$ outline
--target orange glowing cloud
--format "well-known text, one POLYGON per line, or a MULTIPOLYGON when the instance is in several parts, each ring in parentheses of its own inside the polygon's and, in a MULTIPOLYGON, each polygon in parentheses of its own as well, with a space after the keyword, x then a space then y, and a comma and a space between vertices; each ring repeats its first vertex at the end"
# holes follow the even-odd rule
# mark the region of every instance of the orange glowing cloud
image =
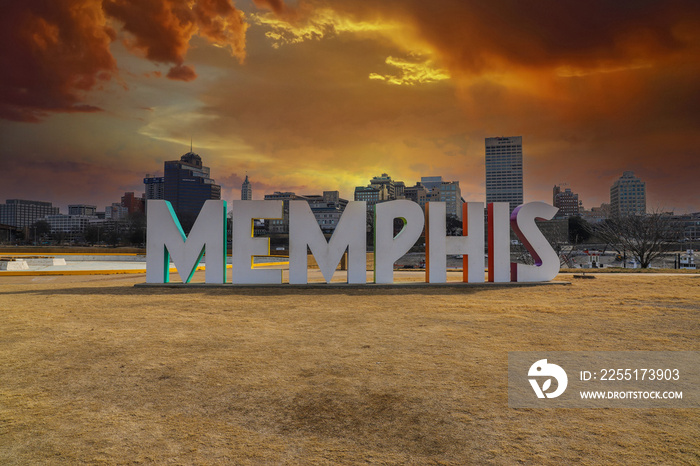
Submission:
MULTIPOLYGON (((126 43, 131 50, 143 52, 148 59, 155 62, 170 63, 177 67, 182 65, 192 37, 196 34, 206 39, 211 43, 220 47, 229 47, 232 55, 243 61, 245 57, 245 31, 247 26, 241 13, 232 6, 228 0, 199 0, 192 2, 185 0, 104 0, 104 12, 122 24, 123 30, 129 33, 126 43)), ((172 72, 173 79, 181 79, 184 70, 180 68, 172 72)))
MULTIPOLYGON (((300 3, 294 19, 255 13, 249 21, 263 30, 269 45, 285 54, 287 69, 273 71, 286 77, 257 91, 228 89, 206 97, 207 113, 219 115, 228 128, 239 127, 246 144, 287 170, 284 179, 267 173, 278 182, 324 184, 324 169, 332 163, 335 181, 348 188, 384 171, 406 181, 431 173, 462 180, 464 191, 483 196, 483 137, 499 135, 524 135, 526 143, 528 199, 549 199, 552 184, 568 180, 581 185, 588 207, 606 200, 609 183, 625 169, 633 169, 650 181, 650 198, 672 207, 674 200, 661 192, 677 192, 676 186, 695 186, 696 170, 685 170, 697 155, 700 112, 694 103, 700 90, 700 3, 686 0, 667 2, 603 2, 547 1, 534 4, 510 0, 488 2, 397 0, 378 2, 308 0, 300 3), (304 172, 294 168, 294 160, 304 159, 304 172), (266 102, 275 102, 273 110, 259 104, 261 94, 266 102), (433 143, 441 139, 457 141, 456 145, 433 143), (435 105, 426 106, 422 102, 429 95, 435 105), (303 61, 321 69, 309 72, 303 61), (237 104, 229 110, 223 96, 237 104)), ((698 196, 697 190, 678 195, 682 206, 689 206, 698 196)))
POLYGON ((170 69, 166 77, 170 79, 183 81, 187 82, 196 79, 197 75, 192 67, 184 65, 176 65, 170 69))
MULTIPOLYGON (((193 133, 196 147, 228 192, 238 188, 241 173, 248 172, 259 190, 293 190, 301 193, 337 189, 350 198, 354 187, 383 172, 411 184, 422 176, 437 175, 460 181, 465 200, 483 199, 484 136, 524 136, 525 200, 550 200, 552 184, 566 181, 580 193, 586 208, 607 200, 610 183, 625 170, 633 170, 648 183, 650 206, 657 201, 664 207, 700 205, 696 164, 700 142, 700 110, 696 104, 700 83, 700 3, 690 0, 650 1, 628 0, 554 1, 386 0, 379 2, 352 0, 300 0, 289 6, 278 0, 252 0, 257 10, 241 12, 228 0, 88 0, 77 2, 66 1, 31 9, 15 1, 0 20, 2 41, 16 46, 0 58, 6 72, 0 76, 0 118, 35 121, 50 113, 110 110, 99 117, 104 129, 130 98, 151 110, 129 115, 115 125, 115 132, 129 125, 140 145, 152 143, 150 163, 141 170, 150 173, 185 151, 193 133), (92 92, 116 77, 127 53, 167 66, 162 73, 140 68, 123 78, 132 89, 118 101, 108 92, 92 92), (187 84, 155 79, 161 75, 187 84)), ((77 122, 79 114, 64 118, 77 122)))

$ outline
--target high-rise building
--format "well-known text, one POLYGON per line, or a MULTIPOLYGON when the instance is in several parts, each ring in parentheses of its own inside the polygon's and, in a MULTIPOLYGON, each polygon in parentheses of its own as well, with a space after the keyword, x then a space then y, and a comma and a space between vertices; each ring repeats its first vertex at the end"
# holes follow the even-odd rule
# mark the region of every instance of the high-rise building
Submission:
POLYGON ((252 187, 250 182, 249 181, 248 175, 247 174, 243 183, 242 182, 241 195, 241 200, 252 200, 252 187))
POLYGON ((509 202, 510 212, 523 203, 523 171, 522 148, 522 136, 515 137, 493 137, 485 139, 486 194, 486 204, 494 202, 509 202))
POLYGON ((48 215, 55 215, 59 214, 59 207, 53 207, 51 202, 23 200, 17 199, 8 199, 5 204, 0 204, 0 224, 8 225, 20 228, 28 227, 37 221, 42 219, 48 215))
POLYGON ((404 194, 405 198, 412 201, 418 203, 424 210, 426 204, 428 201, 428 192, 421 182, 417 182, 415 186, 409 186, 405 187, 404 194))
POLYGON ((76 235, 84 233, 89 224, 90 220, 95 217, 90 216, 76 215, 54 214, 56 215, 48 215, 43 219, 49 224, 51 233, 61 232, 64 233, 71 234, 70 239, 75 239, 76 235))
POLYGON ((581 201, 580 201, 577 193, 573 193, 570 188, 565 188, 563 192, 560 186, 556 185, 553 188, 553 206, 558 208, 559 210, 555 216, 559 218, 564 218, 581 215, 580 214, 582 210, 581 201))
POLYGON ((217 200, 221 198, 221 188, 210 176, 210 167, 203 166, 201 156, 191 151, 176 161, 166 161, 164 172, 164 199, 170 202, 173 208, 180 218, 188 217, 189 221, 196 218, 206 200, 217 200))
POLYGON ((144 197, 136 197, 134 192, 125 192, 124 196, 121 197, 121 205, 127 209, 128 214, 141 213, 145 212, 145 201, 144 197))
POLYGON ((68 215, 77 216, 96 217, 96 211, 97 207, 93 205, 80 204, 68 205, 68 215))
MULTIPOLYGON (((444 181, 441 176, 431 176, 429 177, 421 177, 421 181, 418 185, 424 187, 427 192, 426 202, 446 202, 446 215, 462 219, 462 205, 461 190, 459 186, 459 181, 444 181)), ((423 203, 420 207, 424 207, 423 203)))
POLYGON ((430 191, 440 186, 443 181, 441 176, 428 176, 426 177, 421 177, 421 181, 420 183, 426 190, 430 191))
POLYGON ((323 202, 330 203, 344 203, 346 206, 348 201, 340 198, 339 191, 323 191, 323 195, 322 196, 323 202))
POLYGON ((304 195, 303 197, 309 204, 319 226, 324 233, 332 233, 335 229, 348 203, 347 200, 340 198, 339 191, 324 191, 322 195, 304 195))
POLYGON ((446 202, 446 214, 461 219, 462 215, 462 201, 459 181, 444 181, 442 176, 421 177, 421 181, 412 186, 406 186, 403 181, 394 181, 386 172, 380 176, 371 179, 369 186, 359 186, 354 189, 354 201, 366 201, 368 210, 378 203, 398 199, 407 199, 417 203, 424 209, 427 202, 446 202))
POLYGON ((354 193, 354 201, 365 201, 367 204, 367 209, 371 210, 376 203, 405 198, 405 191, 406 187, 404 182, 393 180, 388 174, 384 173, 379 176, 376 176, 371 179, 369 185, 365 187, 361 186, 356 187, 354 193))
POLYGON ((459 185, 459 181, 443 181, 440 186, 439 186, 432 191, 432 195, 435 200, 446 203, 446 213, 448 216, 452 216, 460 220, 462 219, 462 208, 463 200, 461 194, 461 189, 459 185))
POLYGON ((148 200, 154 199, 156 200, 160 200, 164 199, 164 189, 165 181, 164 177, 158 177, 147 174, 143 181, 145 185, 145 199, 148 200))
POLYGON ((642 215, 646 214, 646 190, 645 183, 635 176, 633 171, 624 171, 622 176, 614 182, 610 189, 610 205, 611 215, 619 217, 634 215, 642 215))
POLYGON ((379 176, 376 176, 370 180, 370 186, 379 190, 384 193, 382 200, 393 200, 397 199, 396 194, 396 182, 386 173, 384 173, 379 176))
POLYGON ((354 191, 354 201, 362 201, 366 202, 366 206, 368 210, 371 210, 373 206, 382 201, 385 200, 385 196, 386 190, 384 189, 375 188, 370 186, 365 187, 361 186, 357 186, 354 191))
POLYGON ((405 183, 402 181, 395 181, 394 184, 395 199, 404 199, 405 197, 405 183))
POLYGON ((324 233, 332 233, 335 229, 341 216, 349 201, 341 198, 338 191, 323 191, 323 195, 297 195, 292 192, 275 192, 264 196, 264 200, 279 200, 283 201, 283 218, 266 220, 268 227, 268 231, 272 233, 280 233, 284 234, 289 233, 289 202, 293 200, 298 200, 307 201, 315 217, 318 224, 324 233))
POLYGON ((264 200, 279 200, 283 201, 283 219, 275 219, 265 220, 268 227, 268 231, 272 233, 289 233, 289 200, 299 200, 304 198, 297 195, 293 192, 277 192, 279 191, 269 194, 264 195, 264 200))
POLYGON ((126 219, 129 213, 128 208, 124 206, 120 203, 112 203, 112 205, 105 208, 105 219, 114 221, 126 219))

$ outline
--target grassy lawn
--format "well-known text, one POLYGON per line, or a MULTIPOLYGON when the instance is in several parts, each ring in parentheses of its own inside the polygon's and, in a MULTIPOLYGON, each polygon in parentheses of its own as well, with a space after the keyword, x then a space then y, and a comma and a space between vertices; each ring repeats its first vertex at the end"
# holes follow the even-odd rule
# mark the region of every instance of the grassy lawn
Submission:
POLYGON ((606 267, 604 268, 593 268, 589 269, 579 268, 565 268, 561 269, 561 273, 572 273, 579 274, 583 273, 587 274, 592 273, 615 273, 658 274, 700 274, 700 269, 672 269, 656 268, 636 269, 632 268, 614 267, 606 267))
POLYGON ((700 275, 602 275, 593 280, 574 280, 570 286, 539 286, 514 288, 301 290, 285 287, 254 291, 227 289, 145 289, 132 287, 144 277, 15 277, 0 281, 0 464, 121 463, 273 464, 388 463, 442 464, 498 463, 565 464, 579 460, 586 464, 700 464, 700 409, 510 409, 507 404, 507 351, 561 350, 700 350, 700 275))

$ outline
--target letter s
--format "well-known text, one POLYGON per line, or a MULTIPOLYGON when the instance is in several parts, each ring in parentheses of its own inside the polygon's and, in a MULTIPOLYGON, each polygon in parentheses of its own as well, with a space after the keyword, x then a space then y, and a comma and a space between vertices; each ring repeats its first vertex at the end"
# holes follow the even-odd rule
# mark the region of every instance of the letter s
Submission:
POLYGON ((516 207, 511 216, 511 226, 521 242, 534 259, 535 265, 513 264, 513 272, 512 281, 523 282, 531 282, 550 281, 559 273, 560 265, 559 257, 535 223, 535 219, 551 220, 558 211, 557 207, 541 202, 531 202, 516 207))

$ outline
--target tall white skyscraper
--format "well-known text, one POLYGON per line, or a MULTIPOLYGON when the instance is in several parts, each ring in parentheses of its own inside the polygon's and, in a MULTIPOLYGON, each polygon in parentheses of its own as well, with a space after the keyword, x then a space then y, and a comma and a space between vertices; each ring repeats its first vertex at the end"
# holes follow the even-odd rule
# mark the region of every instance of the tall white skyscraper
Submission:
POLYGON ((646 192, 645 183, 635 176, 633 171, 624 171, 622 177, 615 181, 610 189, 611 215, 621 217, 632 215, 642 215, 646 214, 646 192))
POLYGON ((494 137, 485 139, 486 194, 486 204, 494 202, 509 202, 510 212, 523 203, 523 174, 522 151, 522 136, 515 137, 494 137))

